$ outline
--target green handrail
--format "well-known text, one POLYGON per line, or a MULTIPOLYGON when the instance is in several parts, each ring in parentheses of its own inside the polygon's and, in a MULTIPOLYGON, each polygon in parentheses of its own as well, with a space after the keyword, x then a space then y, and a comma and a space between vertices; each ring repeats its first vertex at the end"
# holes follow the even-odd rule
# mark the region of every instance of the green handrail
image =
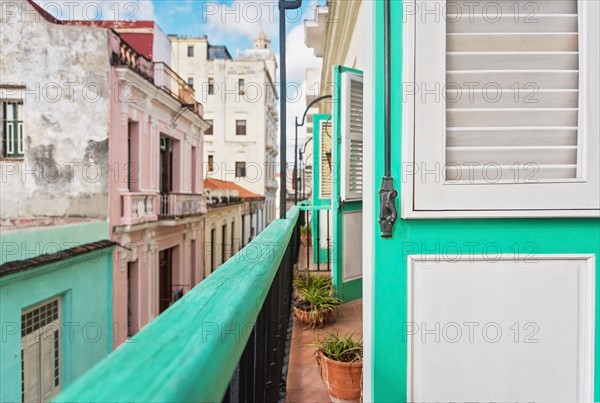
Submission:
POLYGON ((287 214, 286 219, 276 220, 243 249, 128 341, 69 386, 52 401, 58 402, 167 402, 222 401, 245 346, 291 238, 299 213, 295 206, 287 214))

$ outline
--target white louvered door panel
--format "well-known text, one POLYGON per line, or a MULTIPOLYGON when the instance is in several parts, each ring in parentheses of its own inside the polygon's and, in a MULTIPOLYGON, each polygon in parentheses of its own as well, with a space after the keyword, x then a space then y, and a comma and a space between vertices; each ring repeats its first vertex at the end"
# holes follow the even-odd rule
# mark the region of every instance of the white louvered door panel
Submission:
POLYGON ((41 401, 40 388, 40 345, 38 332, 33 332, 22 338, 23 352, 22 366, 23 364, 24 398, 24 402, 37 402, 41 401))
POLYGON ((319 192, 319 199, 330 199, 332 192, 332 170, 328 162, 327 153, 331 153, 332 147, 332 125, 330 120, 326 121, 321 121, 319 132, 320 139, 319 156, 320 165, 319 192))
POLYGON ((340 196, 343 201, 362 200, 363 186, 363 76, 359 74, 345 71, 342 75, 341 102, 340 108, 341 112, 341 190, 340 196))
POLYGON ((415 160, 418 172, 414 178, 414 210, 534 210, 599 209, 598 150, 599 68, 598 45, 600 38, 597 18, 600 10, 598 2, 570 0, 461 1, 424 1, 432 9, 436 5, 447 12, 442 19, 420 15, 416 17, 415 81, 420 90, 415 97, 415 160))

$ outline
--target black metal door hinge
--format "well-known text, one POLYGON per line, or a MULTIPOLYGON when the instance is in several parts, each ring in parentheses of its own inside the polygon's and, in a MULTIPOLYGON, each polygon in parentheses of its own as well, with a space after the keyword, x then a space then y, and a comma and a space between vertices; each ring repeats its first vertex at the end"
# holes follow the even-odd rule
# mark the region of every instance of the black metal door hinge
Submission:
POLYGON ((380 236, 384 238, 391 238, 392 236, 393 227, 397 219, 396 198, 398 194, 394 187, 393 177, 385 176, 382 179, 381 187, 379 192, 380 196, 380 212, 379 216, 380 236))

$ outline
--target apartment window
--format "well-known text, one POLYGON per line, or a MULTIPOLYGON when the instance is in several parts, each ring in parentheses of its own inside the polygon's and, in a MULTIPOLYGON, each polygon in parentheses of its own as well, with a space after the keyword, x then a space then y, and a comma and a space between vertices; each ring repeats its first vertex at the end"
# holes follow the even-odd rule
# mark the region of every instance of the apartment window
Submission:
POLYGON ((194 57, 194 47, 195 46, 191 45, 187 47, 187 53, 188 57, 194 57))
POLYGON ((213 95, 215 92, 215 85, 213 76, 208 78, 207 91, 208 95, 213 95))
POLYGON ((239 95, 245 95, 245 91, 244 89, 245 85, 245 81, 243 78, 238 80, 238 91, 239 95))
POLYGON ((127 324, 127 337, 133 337, 138 332, 140 323, 139 322, 139 306, 138 302, 139 282, 139 267, 137 259, 136 261, 127 263, 127 313, 128 317, 127 324))
POLYGON ((173 190, 173 167, 174 163, 173 144, 173 140, 164 136, 160 136, 160 192, 164 194, 167 193, 171 193, 173 190))
POLYGON ((61 363, 60 314, 61 305, 58 297, 22 313, 22 322, 21 326, 22 340, 21 362, 22 374, 22 402, 29 402, 48 401, 60 391, 61 385, 61 363))
POLYGON ((12 102, 1 102, 2 122, 2 157, 7 158, 22 158, 24 155, 24 145, 22 111, 22 103, 12 102))
POLYGON ((246 120, 236 120, 236 135, 245 135, 247 134, 246 129, 247 124, 246 120))
POLYGON ((246 177, 246 163, 244 162, 236 162, 235 169, 235 173, 236 177, 246 177))
POLYGON ((235 221, 232 221, 231 224, 231 232, 230 236, 231 246, 231 255, 234 255, 236 251, 235 246, 235 221))
POLYGON ((207 135, 213 135, 213 120, 208 120, 207 118, 206 122, 211 126, 209 128, 205 130, 204 134, 207 135))
POLYGON ((194 78, 192 77, 188 77, 188 85, 193 88, 194 86, 194 78))
MULTIPOLYGON (((459 18, 452 16, 438 21, 434 18, 411 18, 409 25, 416 49, 407 49, 407 54, 414 55, 406 69, 407 82, 419 83, 420 91, 410 98, 406 127, 414 127, 414 135, 405 137, 413 166, 402 168, 416 173, 409 178, 413 185, 404 187, 406 203, 402 216, 528 216, 597 215, 600 208, 600 143, 598 118, 600 75, 598 68, 600 33, 597 17, 600 12, 600 3, 596 1, 538 1, 535 24, 487 19, 484 6, 473 11, 478 18, 459 18)), ((513 2, 522 10, 525 2, 513 2)))
POLYGON ((214 172, 214 156, 212 155, 208 155, 208 172, 214 172))
POLYGON ((225 263, 227 259, 226 248, 227 225, 226 224, 222 226, 221 241, 221 246, 220 244, 221 250, 221 264, 225 263))

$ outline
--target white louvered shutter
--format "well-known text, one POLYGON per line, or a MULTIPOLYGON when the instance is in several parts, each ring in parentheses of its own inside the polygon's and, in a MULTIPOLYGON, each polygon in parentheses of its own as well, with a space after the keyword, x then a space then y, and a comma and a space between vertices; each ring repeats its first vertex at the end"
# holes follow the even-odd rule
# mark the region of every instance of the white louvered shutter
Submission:
POLYGON ((22 339, 22 343, 23 347, 22 352, 22 363, 23 367, 22 371, 23 393, 23 402, 37 402, 41 401, 40 374, 40 343, 38 334, 34 334, 32 333, 22 339))
POLYGON ((363 76, 357 73, 345 72, 342 75, 342 84, 340 101, 341 119, 341 189, 340 196, 343 201, 362 200, 363 190, 363 76))
POLYGON ((332 189, 332 170, 328 162, 327 153, 332 151, 332 125, 330 120, 323 120, 320 122, 319 135, 320 140, 319 145, 319 161, 320 165, 319 190, 319 199, 331 199, 332 189))
POLYGON ((417 173, 414 178, 415 210, 559 210, 572 209, 591 210, 600 208, 598 172, 598 99, 598 44, 600 40, 597 17, 600 9, 597 1, 553 0, 477 1, 450 0, 446 1, 424 1, 431 8, 437 5, 444 13, 444 18, 416 18, 415 79, 418 91, 415 97, 415 158, 417 173))

